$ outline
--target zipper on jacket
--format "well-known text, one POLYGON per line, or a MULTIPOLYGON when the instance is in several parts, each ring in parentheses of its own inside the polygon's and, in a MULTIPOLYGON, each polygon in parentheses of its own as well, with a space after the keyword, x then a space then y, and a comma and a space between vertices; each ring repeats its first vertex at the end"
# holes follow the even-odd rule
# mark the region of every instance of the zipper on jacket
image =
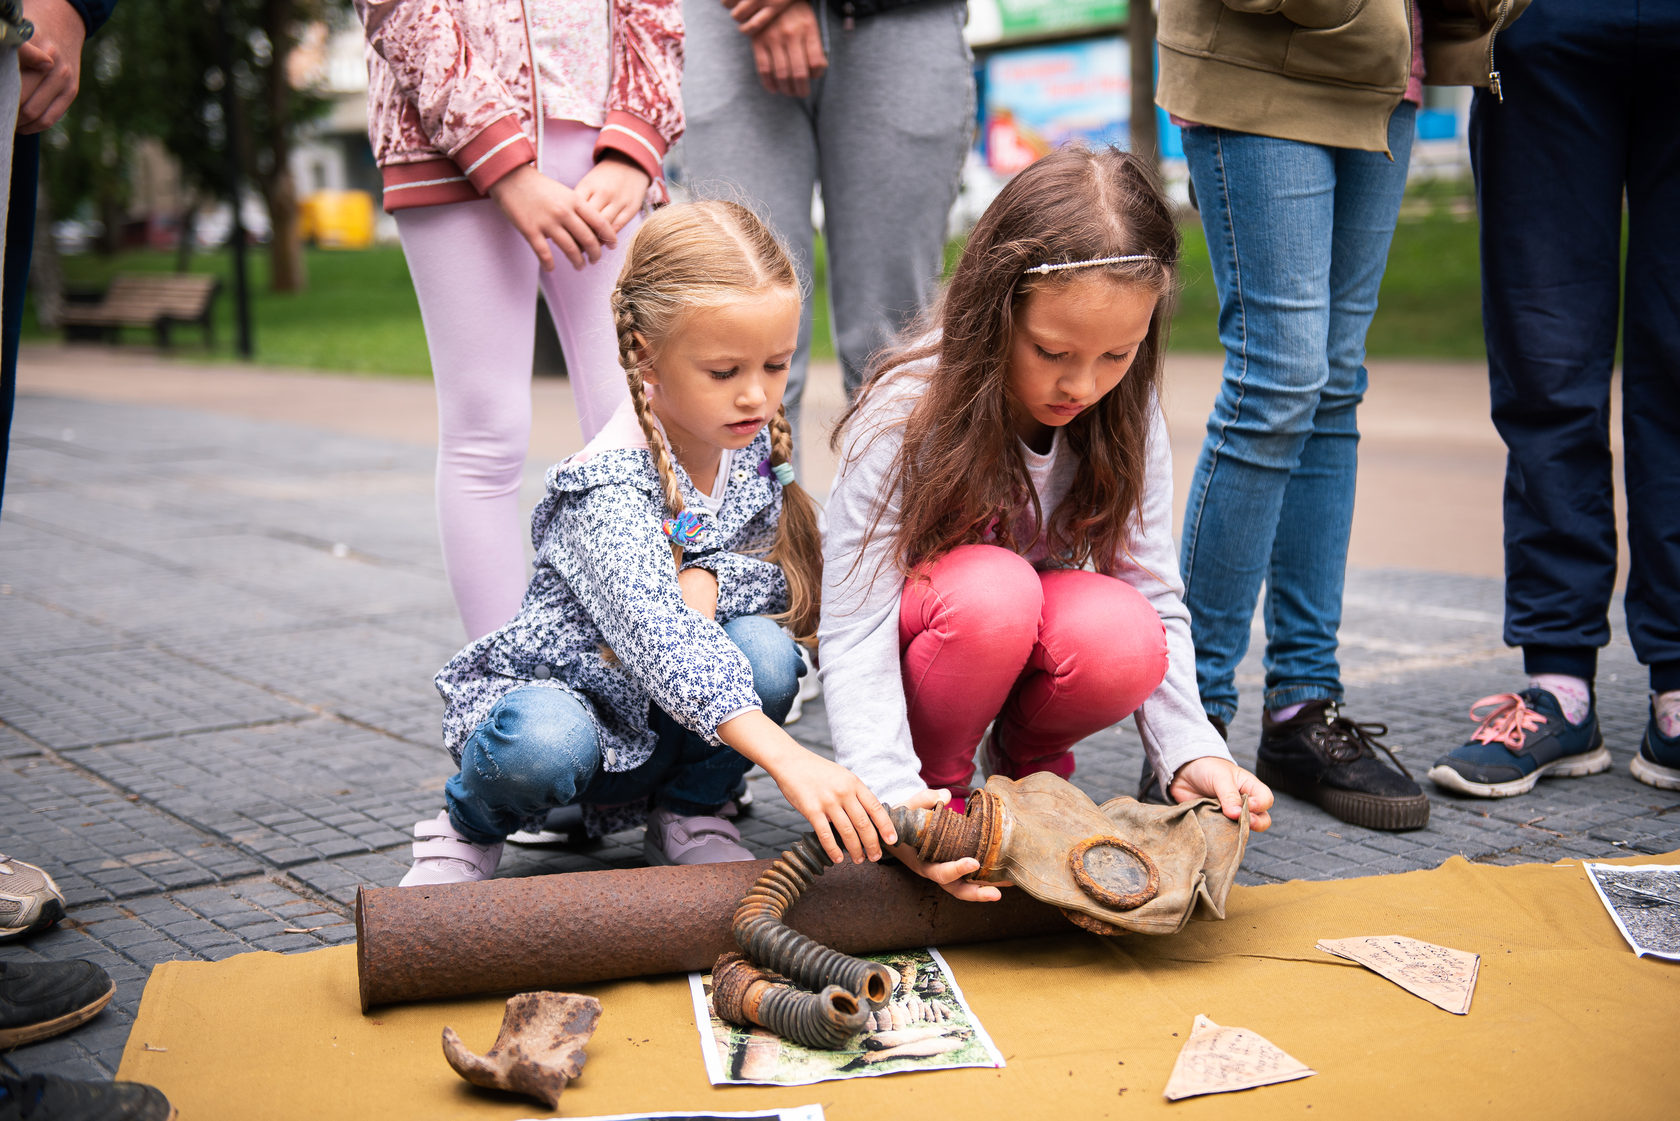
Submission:
POLYGON ((521 10, 528 66, 532 85, 531 97, 533 113, 534 146, 536 153, 535 167, 540 171, 542 166, 542 157, 544 126, 541 98, 541 82, 534 54, 529 6, 528 0, 521 0, 521 10))
POLYGON ((1501 75, 1495 64, 1495 41, 1508 16, 1513 0, 1502 0, 1493 25, 1489 33, 1487 64, 1488 64, 1489 89, 1499 103, 1503 102, 1501 75))
POLYGON ((855 30, 855 4, 849 0, 841 5, 843 16, 843 30, 849 32, 855 30))

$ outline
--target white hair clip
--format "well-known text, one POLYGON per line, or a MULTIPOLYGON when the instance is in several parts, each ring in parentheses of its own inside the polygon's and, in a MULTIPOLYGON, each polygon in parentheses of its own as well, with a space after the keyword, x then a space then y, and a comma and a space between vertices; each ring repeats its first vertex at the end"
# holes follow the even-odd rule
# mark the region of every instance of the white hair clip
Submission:
POLYGON ((1154 260, 1151 254, 1135 254, 1129 255, 1115 256, 1070 262, 1041 264, 1024 270, 1025 274, 1047 274, 1058 271, 1113 264, 1154 260))

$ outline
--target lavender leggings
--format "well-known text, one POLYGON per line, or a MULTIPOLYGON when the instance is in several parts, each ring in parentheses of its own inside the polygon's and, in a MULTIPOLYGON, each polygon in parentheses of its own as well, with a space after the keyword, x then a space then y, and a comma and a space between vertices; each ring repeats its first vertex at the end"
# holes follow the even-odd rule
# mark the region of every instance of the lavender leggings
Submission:
MULTIPOLYGON (((619 233, 618 247, 578 272, 556 251, 557 269, 544 274, 530 247, 490 199, 397 211, 397 226, 422 313, 438 399, 439 447, 436 476, 437 513, 446 570, 469 640, 501 627, 518 611, 528 579, 524 545, 527 530, 517 498, 529 441, 536 296, 539 283, 565 354, 584 441, 596 434, 627 394, 608 299, 638 217, 619 233)), ((571 187, 593 166, 592 153, 598 130, 575 122, 549 121, 543 126, 540 171, 571 187)))

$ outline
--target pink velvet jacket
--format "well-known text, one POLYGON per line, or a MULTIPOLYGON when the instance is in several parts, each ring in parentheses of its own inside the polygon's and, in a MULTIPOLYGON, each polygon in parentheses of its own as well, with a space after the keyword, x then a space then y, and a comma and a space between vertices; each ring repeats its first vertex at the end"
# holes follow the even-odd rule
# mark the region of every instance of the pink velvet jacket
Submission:
MULTIPOLYGON (((354 0, 367 37, 370 136, 383 179, 385 210, 481 199, 493 183, 535 158, 541 123, 538 90, 523 3, 518 0, 354 0)), ((611 65, 607 112, 595 153, 597 159, 610 150, 633 161, 651 176, 654 196, 663 197, 661 160, 684 129, 680 95, 683 43, 680 0, 611 0, 611 65)), ((604 60, 579 58, 578 66, 601 66, 604 60)))

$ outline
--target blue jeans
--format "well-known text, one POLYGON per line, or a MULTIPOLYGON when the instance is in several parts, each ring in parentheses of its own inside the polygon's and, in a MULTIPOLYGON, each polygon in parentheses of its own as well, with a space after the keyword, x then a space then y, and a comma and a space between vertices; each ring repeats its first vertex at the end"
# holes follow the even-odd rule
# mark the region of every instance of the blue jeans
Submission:
MULTIPOLYGON (((652 756, 630 771, 607 771, 592 714, 583 699, 566 690, 526 685, 505 695, 464 745, 460 771, 446 782, 446 803, 452 824, 473 843, 494 844, 550 809, 578 802, 600 805, 620 805, 650 799, 680 815, 712 814, 733 796, 752 764, 737 752, 692 733, 653 704, 648 722, 658 738, 652 756)), ((724 624, 725 632, 747 657, 764 713, 779 724, 788 712, 804 668, 794 643, 779 626, 764 617, 742 617, 724 624)))
POLYGON ((1202 127, 1185 129, 1184 149, 1202 214, 1220 304, 1219 329, 1226 356, 1222 382, 1188 495, 1181 550, 1202 701, 1208 712, 1228 723, 1237 711, 1236 668, 1246 652, 1254 606, 1264 582, 1266 708, 1342 696, 1336 643, 1354 498, 1358 435, 1355 412, 1366 388, 1365 345, 1404 188, 1416 108, 1404 102, 1391 117, 1388 140, 1393 156, 1202 127))

